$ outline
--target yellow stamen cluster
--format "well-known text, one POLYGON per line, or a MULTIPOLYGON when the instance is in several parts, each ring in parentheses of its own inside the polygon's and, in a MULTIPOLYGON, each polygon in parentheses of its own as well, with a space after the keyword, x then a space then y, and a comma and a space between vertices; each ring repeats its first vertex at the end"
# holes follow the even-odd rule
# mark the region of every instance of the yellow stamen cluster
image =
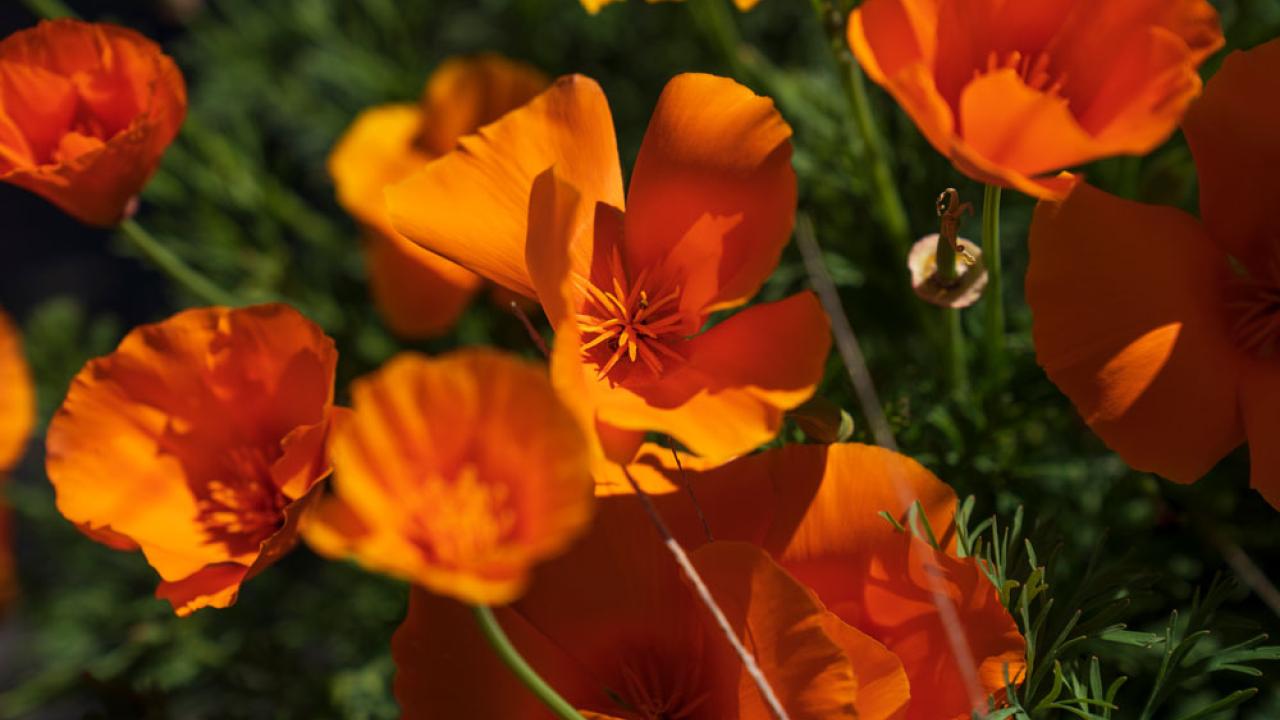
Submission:
POLYGON ((608 360, 599 367, 598 378, 602 379, 625 357, 631 362, 642 361, 656 376, 664 370, 663 358, 679 362, 685 359, 668 346, 684 319, 678 310, 679 287, 652 298, 644 286, 650 275, 647 269, 641 272, 634 282, 629 282, 615 250, 613 258, 613 275, 610 288, 602 289, 579 275, 575 276, 575 283, 586 300, 577 316, 580 329, 584 336, 583 353, 607 343, 613 351, 608 360))

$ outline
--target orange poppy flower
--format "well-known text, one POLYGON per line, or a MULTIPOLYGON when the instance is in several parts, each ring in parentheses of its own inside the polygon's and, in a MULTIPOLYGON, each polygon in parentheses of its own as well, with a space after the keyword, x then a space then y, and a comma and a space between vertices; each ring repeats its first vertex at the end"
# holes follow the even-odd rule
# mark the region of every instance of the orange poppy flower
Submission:
POLYGON ((404 179, 432 159, 453 149, 459 137, 473 132, 533 98, 547 86, 550 80, 530 66, 496 55, 483 55, 473 58, 456 58, 443 62, 427 81, 420 104, 390 104, 371 108, 360 115, 333 148, 328 163, 341 205, 360 222, 365 234, 364 250, 370 287, 377 308, 390 329, 402 338, 417 339, 439 336, 452 328, 480 285, 480 278, 455 264, 408 241, 392 227, 384 205, 383 189, 404 179))
MULTIPOLYGON (((596 13, 605 6, 618 1, 619 0, 581 0, 582 4, 587 11, 592 14, 596 13)), ((757 5, 760 0, 733 0, 736 7, 742 11, 748 11, 757 5)), ((659 2, 672 1, 676 0, 647 0, 650 4, 659 2)))
POLYGON ((575 416, 559 401, 543 369, 487 350, 468 350, 433 360, 407 352, 353 386, 354 415, 337 425, 333 437, 334 496, 323 501, 304 524, 304 537, 321 553, 335 557, 353 556, 362 564, 475 604, 503 604, 522 594, 532 564, 558 554, 586 528, 593 505, 588 446, 575 416))
MULTIPOLYGON (((768 720, 773 717, 720 630, 678 570, 634 496, 616 496, 600 501, 597 522, 588 536, 565 555, 540 568, 526 597, 495 614, 518 650, 556 690, 590 719, 615 720, 667 717, 695 720, 768 720)), ((691 559, 742 641, 753 654, 782 705, 795 720, 890 718, 907 691, 901 666, 880 644, 839 620, 761 550, 746 543, 715 542, 691 552, 691 559)), ((411 595, 408 616, 393 638, 392 649, 396 664, 395 692, 405 718, 465 717, 528 720, 546 717, 546 712, 497 658, 463 605, 416 588, 411 595)))
POLYGON ((1174 209, 1130 202, 1082 184, 1064 203, 1042 203, 1036 210, 1030 237, 1031 260, 1025 290, 1034 315, 1033 332, 1039 362, 1096 433, 1135 469, 1153 472, 1183 484, 1195 481, 1248 438, 1253 486, 1275 507, 1280 508, 1280 447, 1273 441, 1280 429, 1280 248, 1270 188, 1280 155, 1280 100, 1270 90, 1280 69, 1280 41, 1272 41, 1253 50, 1230 55, 1187 116, 1183 126, 1199 173, 1201 221, 1174 209))
POLYGON ((953 491, 912 459, 880 448, 856 444, 792 445, 742 458, 719 468, 675 470, 669 452, 648 445, 632 468, 633 476, 651 492, 670 492, 664 516, 682 542, 694 544, 706 536, 699 516, 677 489, 686 481, 699 501, 714 538, 745 541, 761 546, 844 622, 883 644, 897 659, 909 680, 912 699, 899 716, 908 720, 969 719, 972 708, 985 707, 986 695, 1002 696, 1006 676, 1018 682, 1025 664, 1025 642, 994 588, 974 560, 955 557, 954 517, 956 498, 953 491), (885 510, 905 525, 908 509, 917 500, 937 535, 940 551, 912 534, 897 530, 878 513, 885 510), (934 597, 942 593, 954 606, 971 660, 958 658, 934 597))
POLYGON ((109 226, 121 221, 129 204, 153 174, 164 151, 176 135, 186 113, 186 91, 181 72, 156 44, 128 28, 61 18, 9 35, 0 45, 0 179, 40 195, 86 224, 109 226))
POLYGON ((745 304, 773 270, 791 231, 796 203, 796 179, 790 163, 790 130, 770 102, 729 79, 687 73, 671 80, 660 98, 635 165, 625 212, 620 168, 612 121, 604 95, 596 82, 581 76, 564 77, 533 101, 462 141, 459 147, 386 192, 393 223, 406 237, 514 290, 538 299, 556 331, 558 361, 553 362, 553 380, 595 420, 613 458, 628 460, 648 430, 666 432, 703 457, 722 459, 750 450, 775 435, 784 411, 808 399, 821 376, 830 345, 829 324, 816 298, 808 291, 778 302, 753 306, 703 331, 711 312, 745 304))
POLYGON ((234 603, 241 584, 263 570, 289 550, 295 542, 297 522, 318 481, 330 472, 325 448, 331 416, 336 350, 319 328, 286 305, 265 305, 240 309, 207 308, 184 311, 162 322, 133 329, 112 354, 89 362, 75 378, 47 433, 47 473, 55 488, 59 511, 91 538, 118 549, 140 549, 161 578, 156 594, 183 616, 203 607, 226 607, 234 603))
MULTIPOLYGON (((35 394, 29 368, 23 355, 18 331, 5 313, 0 310, 0 484, 4 479, 4 474, 20 460, 35 423, 35 394)), ((12 527, 9 508, 4 499, 0 496, 0 617, 17 594, 17 581, 11 548, 12 527)))
POLYGON ((963 173, 980 182, 1011 188, 1042 198, 1062 198, 1076 180, 1054 172, 1113 155, 1147 153, 1168 138, 1185 109, 1202 88, 1196 66, 1224 44, 1216 13, 1207 0, 1050 0, 1031 2, 996 0, 868 0, 850 15, 847 40, 867 75, 885 88, 911 117, 925 137, 963 173))

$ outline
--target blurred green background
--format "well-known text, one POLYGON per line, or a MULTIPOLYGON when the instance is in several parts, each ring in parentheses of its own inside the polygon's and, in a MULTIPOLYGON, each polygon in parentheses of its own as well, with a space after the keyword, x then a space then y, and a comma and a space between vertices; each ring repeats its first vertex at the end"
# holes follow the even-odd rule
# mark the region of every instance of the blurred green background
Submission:
MULTIPOLYGON (((1223 548, 1239 547, 1263 569, 1280 568, 1280 527, 1275 512, 1247 487, 1247 457, 1238 451, 1195 486, 1179 487, 1128 469, 1097 440, 1035 364, 1021 285, 1030 199, 1005 192, 1004 235, 1012 378, 996 386, 973 367, 971 399, 953 401, 943 381, 943 356, 921 327, 904 271, 869 199, 864 157, 821 25, 808 1, 770 0, 733 20, 754 53, 730 62, 708 24, 687 5, 627 2, 591 17, 573 0, 100 0, 68 3, 85 18, 121 22, 160 40, 188 77, 191 107, 188 122, 144 196, 138 220, 183 258, 247 301, 284 297, 326 328, 340 347, 339 390, 405 346, 388 334, 368 302, 355 226, 337 207, 325 169, 327 151, 359 110, 376 103, 414 100, 431 68, 450 55, 492 50, 531 62, 551 74, 580 72, 600 80, 610 99, 626 165, 634 156, 658 92, 674 73, 693 70, 732 74, 775 99, 794 128, 802 210, 810 215, 903 447, 1003 523, 1022 505, 1041 553, 1060 545, 1052 581, 1069 592, 1091 551, 1119 570, 1106 592, 1129 601, 1123 623, 1162 635, 1171 610, 1189 606, 1195 589, 1225 570, 1223 548)), ((16 549, 23 596, 0 628, 0 718, 390 718, 398 714, 390 689, 389 637, 404 612, 404 586, 319 558, 303 547, 246 585, 236 606, 179 620, 152 595, 156 577, 139 554, 115 553, 80 536, 54 509, 38 438, 5 490, 16 511, 16 549)), ((81 227, 32 195, 1 186, 0 305, 20 320, 38 385, 42 422, 60 403, 70 378, 87 358, 110 351, 125 331, 193 303, 109 233, 81 227)), ((939 158, 886 95, 871 88, 915 237, 937 231, 933 200, 948 185, 979 206, 983 191, 939 158)), ((1196 176, 1184 141, 1178 136, 1148 157, 1108 160, 1084 170, 1092 182, 1123 196, 1195 210, 1196 176)), ((1206 717, 1280 718, 1280 667, 1263 665, 1263 675, 1186 673, 1157 717, 1183 718, 1218 697, 1256 685, 1262 692, 1235 710, 1206 717)), ((533 356, 525 331, 509 314, 480 299, 468 311, 453 337, 416 346, 434 352, 461 344, 495 344, 533 356)), ((1142 705, 1163 650, 1093 639, 1078 652, 1101 657, 1103 677, 1133 676, 1121 695, 1127 709, 1142 705)), ((1278 616, 1245 590, 1232 591, 1195 657, 1261 632, 1277 634, 1278 616)), ((1218 0, 1229 47, 1248 47, 1280 34, 1280 4, 1274 0, 1218 0)), ((854 414, 857 439, 868 440, 843 368, 834 354, 821 394, 854 414)), ((774 299, 809 284, 793 247, 760 297, 774 299)), ((35 16, 10 0, 0 12, 4 34, 35 23, 35 16)), ((962 315, 970 338, 980 337, 980 306, 962 315)), ((979 223, 971 219, 961 234, 977 240, 979 223)), ((1204 66, 1206 77, 1221 63, 1221 53, 1204 66)), ((803 440, 801 431, 788 425, 786 439, 803 440)))

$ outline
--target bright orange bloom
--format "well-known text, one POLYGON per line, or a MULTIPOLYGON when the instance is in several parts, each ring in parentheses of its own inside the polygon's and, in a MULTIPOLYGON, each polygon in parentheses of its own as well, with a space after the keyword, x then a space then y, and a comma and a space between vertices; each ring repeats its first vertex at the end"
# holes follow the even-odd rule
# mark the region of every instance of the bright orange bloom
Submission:
POLYGON ((536 69, 497 55, 483 55, 473 58, 457 58, 443 62, 427 81, 421 102, 382 105, 363 111, 334 147, 329 159, 329 171, 336 185, 339 202, 363 226, 367 272, 374 301, 387 326, 400 337, 415 339, 437 336, 451 329, 480 285, 480 278, 455 264, 408 241, 392 227, 384 204, 383 189, 405 179, 432 159, 452 150, 461 136, 472 133, 534 97, 546 87, 550 81, 536 69))
POLYGON ((1280 99, 1271 90, 1280 68, 1280 41, 1272 41, 1251 51, 1231 54, 1188 114, 1183 126, 1199 173, 1201 221, 1177 210, 1129 202, 1083 184, 1062 204, 1043 203, 1037 208, 1030 238, 1031 259, 1026 287, 1038 360, 1096 433, 1133 467, 1185 483, 1194 482, 1247 438, 1251 455, 1252 485, 1275 507, 1280 507, 1280 376, 1280 246, 1272 188, 1280 157, 1280 99))
MULTIPOLYGON (((4 479, 4 474, 20 460, 35 423, 35 394, 29 368, 23 355, 18 331, 6 314, 0 311, 0 485, 4 479)), ((10 544, 12 535, 10 514, 7 502, 0 496, 0 617, 17 593, 17 581, 10 544)))
POLYGON ((204 607, 226 607, 234 603, 241 584, 267 567, 294 546, 298 518, 329 468, 325 447, 331 419, 336 350, 319 328, 286 305, 265 305, 241 309, 207 308, 184 311, 162 322, 133 329, 112 354, 89 362, 74 379, 67 397, 52 421, 47 436, 47 473, 55 488, 60 512, 91 538, 118 549, 140 549, 161 578, 156 595, 169 601, 180 616, 204 607))
MULTIPOLYGON (((526 597, 497 613, 500 623, 520 652, 565 699, 595 720, 637 720, 662 717, 689 720, 768 720, 773 717, 720 630, 678 570, 634 496, 616 496, 601 501, 599 518, 591 533, 564 556, 540 568, 526 597)), ((745 645, 751 650, 781 702, 794 720, 874 719, 894 717, 889 709, 907 692, 901 666, 880 644, 839 620, 761 550, 746 543, 715 542, 691 552, 691 558, 745 645)), ((406 719, 467 717, 530 720, 546 718, 546 711, 498 660, 463 605, 414 589, 407 618, 394 636, 392 650, 397 666, 395 692, 406 719)))
POLYGON ((790 163, 790 130, 770 102, 729 79, 686 73, 670 81, 657 104, 637 160, 625 204, 612 119, 602 91, 594 81, 580 76, 563 77, 534 101, 460 142, 460 149, 437 160, 386 193, 393 223, 406 237, 512 289, 538 298, 557 333, 556 386, 585 407, 615 459, 628 460, 647 430, 666 432, 703 457, 722 459, 750 450, 776 434, 784 411, 806 400, 820 379, 830 344, 828 320, 811 292, 748 308, 703 332, 711 312, 741 305, 752 297, 775 266, 791 232, 796 204, 796 179, 790 163))
POLYGON ((1012 188, 1040 198, 1062 198, 1076 180, 1070 176, 1054 177, 1054 172, 1113 155, 1147 153, 1168 138, 1186 108, 1202 89, 1196 66, 1224 44, 1216 13, 1207 0, 955 0, 867 0, 849 17, 848 42, 866 73, 896 99, 932 145, 963 173, 980 182, 1012 188))
POLYGON ((0 179, 37 193, 84 223, 103 226, 115 225, 158 166, 162 154, 177 133, 186 113, 186 92, 181 72, 156 44, 132 30, 112 25, 64 19, 42 22, 35 28, 17 32, 0 42, 0 179))
MULTIPOLYGON (((617 0, 581 0, 583 6, 592 14, 596 13, 605 6, 619 1, 617 0)), ((746 11, 752 9, 760 0, 734 0, 734 4, 739 10, 746 11)), ((647 0, 649 3, 653 3, 679 0, 647 0)))
POLYGON ((334 497, 326 499, 304 523, 304 536, 316 550, 334 557, 354 556, 362 564, 471 603, 503 604, 523 593, 532 564, 561 553, 587 526, 593 506, 588 445, 575 416, 559 401, 543 369, 491 351, 467 350, 435 360, 406 352, 353 386, 354 415, 338 424, 333 436, 334 497))
MULTIPOLYGON (((683 479, 673 467, 668 451, 649 445, 629 470, 650 493, 673 531, 688 549, 729 618, 746 618, 751 630, 748 643, 794 717, 847 717, 850 702, 862 720, 967 720, 971 705, 966 673, 954 654, 932 594, 940 591, 952 601, 976 669, 971 677, 978 695, 1002 693, 1005 671, 1017 683, 1024 668, 1025 643, 994 589, 973 560, 954 557, 954 493, 914 461, 881 449, 859 445, 791 446, 750 456, 708 471, 686 467, 683 479), (766 551, 779 565, 754 559, 755 583, 706 561, 708 551, 724 553, 744 542, 766 551), (905 522, 907 508, 917 499, 936 532, 942 551, 895 528, 877 514, 882 509, 905 522), (852 664, 855 683, 835 682, 841 662, 824 649, 827 640, 839 646, 852 664), (709 544, 697 513, 680 487, 687 480, 717 541, 709 544), (779 652, 789 646, 815 665, 796 660, 796 674, 782 673, 779 652), (816 612, 825 635, 796 633, 816 612), (798 585, 808 588, 808 603, 791 594, 798 585), (771 585, 759 582, 767 567, 771 585)), ((601 497, 596 528, 569 553, 539 570, 526 597, 498 616, 515 644, 546 679, 578 707, 618 718, 647 718, 646 710, 666 710, 665 718, 766 718, 735 659, 720 660, 726 641, 707 628, 707 613, 691 596, 633 494, 601 497), (639 713, 630 715, 610 699, 610 691, 639 713), (736 710, 730 696, 754 703, 736 710)), ((530 696, 516 685, 455 604, 420 593, 412 597, 409 616, 392 643, 397 664, 396 693, 408 717, 472 716, 513 718, 536 717, 530 696)))

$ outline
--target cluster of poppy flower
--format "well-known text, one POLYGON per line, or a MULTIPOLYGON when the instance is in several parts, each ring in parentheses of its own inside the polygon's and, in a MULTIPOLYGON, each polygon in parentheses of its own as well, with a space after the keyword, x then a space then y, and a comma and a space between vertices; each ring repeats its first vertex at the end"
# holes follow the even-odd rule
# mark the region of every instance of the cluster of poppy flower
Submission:
MULTIPOLYGON (((789 128, 770 101, 725 78, 690 73, 673 77, 658 100, 625 193, 609 105, 597 83, 580 75, 551 80, 525 65, 492 55, 445 62, 429 80, 420 103, 375 107, 359 117, 329 158, 339 200, 363 227, 373 298, 392 330, 408 338, 445 333, 484 280, 544 312, 556 337, 547 368, 484 349, 432 358, 405 353, 351 386, 352 408, 334 405, 336 349, 320 328, 286 305, 196 308, 136 330, 77 375, 47 432, 47 469, 61 513, 94 541, 144 553, 177 615, 233 604, 243 584, 304 538, 316 550, 414 583, 409 614, 393 640, 397 696, 408 716, 536 718, 540 709, 491 654, 463 604, 499 607, 499 624, 542 676, 587 717, 770 717, 771 710, 666 551, 644 507, 649 495, 792 718, 960 718, 999 699, 1024 666, 1025 640, 974 559, 956 553, 954 492, 909 457, 860 444, 794 445, 747 455, 777 434, 784 414, 814 394, 830 348, 829 321, 812 293, 749 306, 707 328, 710 314, 746 305, 773 270, 792 231, 797 201, 789 128), (922 538, 880 515, 906 522, 916 512, 938 533, 922 538), (644 441, 648 432, 676 439, 688 456, 644 441)), ((1280 105, 1253 93, 1280 70, 1280 41, 1230 58, 1184 122, 1202 176, 1204 225, 1176 212, 1115 199, 1058 170, 1116 153, 1145 153, 1168 136, 1201 89, 1196 66, 1223 43, 1214 12, 1203 0, 1027 3, 867 0, 849 19, 849 45, 864 69, 899 101, 931 143, 971 177, 1043 197, 1032 231, 1028 288, 1040 361, 1097 432, 1136 467, 1191 482, 1245 436, 1277 427, 1275 344, 1280 332, 1280 247, 1268 224, 1261 172, 1280 157, 1280 105)), ((86 223, 110 225, 124 218, 186 112, 182 76, 155 44, 124 28, 66 20, 45 23, 0 42, 0 177, 39 193, 86 223)), ((11 466, 32 425, 32 394, 14 328, 0 317, 0 469, 11 466)), ((1254 442, 1254 484, 1279 503, 1280 451, 1254 442)))

